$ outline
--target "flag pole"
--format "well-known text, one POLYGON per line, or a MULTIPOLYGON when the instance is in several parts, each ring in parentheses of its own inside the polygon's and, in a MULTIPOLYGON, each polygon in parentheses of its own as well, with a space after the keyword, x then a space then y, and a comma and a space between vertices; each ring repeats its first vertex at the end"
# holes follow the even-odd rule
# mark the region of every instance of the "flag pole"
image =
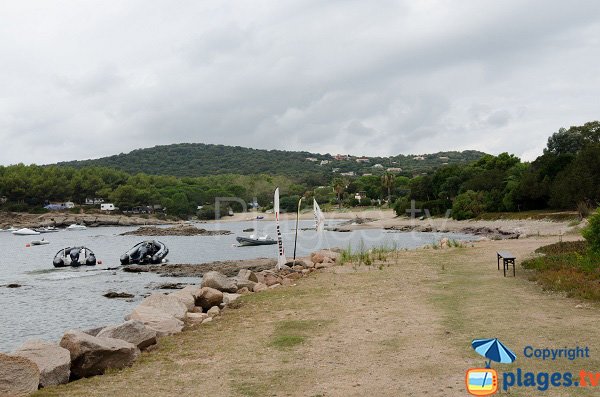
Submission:
POLYGON ((300 212, 300 208, 303 197, 301 197, 298 202, 297 216, 296 220, 295 237, 294 246, 293 259, 295 265, 296 255, 297 240, 298 232, 299 218, 300 212))

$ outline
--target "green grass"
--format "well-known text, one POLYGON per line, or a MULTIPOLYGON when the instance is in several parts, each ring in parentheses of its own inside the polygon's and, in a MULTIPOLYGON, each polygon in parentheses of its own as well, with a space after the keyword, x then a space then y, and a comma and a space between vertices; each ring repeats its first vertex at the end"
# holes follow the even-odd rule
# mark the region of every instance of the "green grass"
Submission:
POLYGON ((316 334, 332 321, 326 320, 285 320, 277 323, 275 327, 275 330, 270 342, 271 346, 281 350, 287 350, 302 344, 306 342, 308 338, 316 334))
POLYGON ((361 241, 358 250, 353 250, 350 245, 345 249, 340 252, 340 257, 338 260, 338 264, 343 265, 349 263, 353 264, 356 267, 362 265, 370 266, 374 264, 375 261, 383 262, 387 262, 390 254, 398 252, 398 248, 395 242, 391 244, 385 243, 381 245, 366 249, 364 242, 361 241))
POLYGON ((573 297, 600 301, 600 255, 589 250, 586 241, 575 241, 573 242, 561 242, 538 248, 536 252, 543 255, 523 262, 523 267, 535 271, 530 276, 530 280, 540 283, 545 289, 566 292, 568 296, 573 297))

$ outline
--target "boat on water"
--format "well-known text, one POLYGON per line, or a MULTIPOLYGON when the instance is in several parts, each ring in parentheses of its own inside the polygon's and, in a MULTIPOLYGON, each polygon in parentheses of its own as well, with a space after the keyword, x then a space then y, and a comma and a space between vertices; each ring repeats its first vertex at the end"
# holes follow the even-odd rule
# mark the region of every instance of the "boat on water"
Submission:
POLYGON ((57 232, 60 230, 56 227, 52 226, 46 226, 48 227, 44 227, 33 229, 36 231, 40 233, 48 233, 57 232))
POLYGON ((65 267, 72 266, 70 267, 88 266, 92 266, 96 265, 96 259, 95 255, 92 250, 86 247, 82 246, 75 247, 69 247, 59 250, 56 254, 53 260, 53 265, 56 267, 65 267))
POLYGON ((23 229, 19 229, 12 232, 12 234, 17 235, 39 235, 40 233, 34 230, 27 228, 21 228, 23 229))
POLYGON ((84 230, 88 228, 84 225, 76 224, 71 224, 65 229, 68 230, 72 231, 77 230, 84 230))
POLYGON ((266 245, 270 245, 277 244, 277 241, 273 239, 268 235, 261 236, 251 235, 249 237, 245 237, 241 236, 235 238, 241 246, 251 246, 266 245))
POLYGON ((165 258, 169 252, 168 247, 163 243, 157 240, 145 240, 135 245, 121 256, 120 260, 122 265, 137 264, 158 264, 166 261, 165 258))
POLYGON ((45 245, 50 244, 50 241, 46 240, 43 238, 40 240, 34 240, 29 243, 33 246, 41 245, 45 245))
POLYGON ((10 228, 2 230, 2 231, 7 232, 13 232, 18 230, 18 229, 12 226, 10 228))

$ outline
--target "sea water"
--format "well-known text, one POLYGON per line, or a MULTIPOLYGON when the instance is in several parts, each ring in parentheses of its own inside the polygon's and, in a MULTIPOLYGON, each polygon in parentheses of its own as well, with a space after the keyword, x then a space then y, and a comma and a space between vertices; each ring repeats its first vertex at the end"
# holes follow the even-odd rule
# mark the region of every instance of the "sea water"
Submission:
MULTIPOLYGON (((9 352, 29 338, 59 340, 65 330, 74 328, 83 329, 119 323, 143 297, 153 292, 152 285, 170 282, 199 283, 200 278, 178 277, 164 277, 151 273, 126 273, 120 269, 119 257, 137 242, 153 237, 125 236, 119 235, 136 227, 97 227, 79 231, 62 231, 34 236, 16 236, 6 232, 0 233, 0 351, 9 352), (91 249, 102 263, 93 267, 67 268, 53 268, 52 261, 55 253, 65 247, 83 245, 91 249), (108 299, 102 295, 110 291, 134 294, 134 299, 108 299), (25 247, 28 242, 43 238, 51 242, 47 245, 25 247), (6 284, 21 284, 20 288, 7 288, 6 284)), ((195 226, 211 230, 222 229, 232 231, 231 235, 203 236, 161 236, 155 238, 165 243, 170 251, 167 257, 170 263, 190 263, 197 264, 220 260, 276 258, 277 246, 236 247, 235 236, 249 236, 242 230, 253 227, 260 234, 268 233, 275 238, 275 222, 256 221, 205 223, 195 226)), ((468 235, 447 233, 391 233, 377 229, 372 229, 341 233, 328 231, 317 233, 313 230, 301 230, 315 226, 313 221, 301 221, 297 241, 297 256, 304 256, 320 248, 358 246, 366 248, 382 245, 411 248, 433 243, 444 236, 464 241, 474 237, 468 235)), ((295 221, 283 221, 282 236, 287 258, 293 255, 295 221)))

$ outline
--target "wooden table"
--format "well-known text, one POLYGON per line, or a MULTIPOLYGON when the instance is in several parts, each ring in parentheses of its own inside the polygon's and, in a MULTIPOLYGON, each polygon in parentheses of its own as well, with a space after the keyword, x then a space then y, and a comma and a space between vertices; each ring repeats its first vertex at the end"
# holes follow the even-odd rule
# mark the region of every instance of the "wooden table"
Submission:
POLYGON ((498 269, 499 271, 500 259, 504 260, 503 261, 503 268, 504 276, 506 276, 506 271, 511 263, 513 267, 513 276, 517 277, 516 276, 515 263, 516 258, 513 254, 508 251, 498 251, 497 253, 498 269))

